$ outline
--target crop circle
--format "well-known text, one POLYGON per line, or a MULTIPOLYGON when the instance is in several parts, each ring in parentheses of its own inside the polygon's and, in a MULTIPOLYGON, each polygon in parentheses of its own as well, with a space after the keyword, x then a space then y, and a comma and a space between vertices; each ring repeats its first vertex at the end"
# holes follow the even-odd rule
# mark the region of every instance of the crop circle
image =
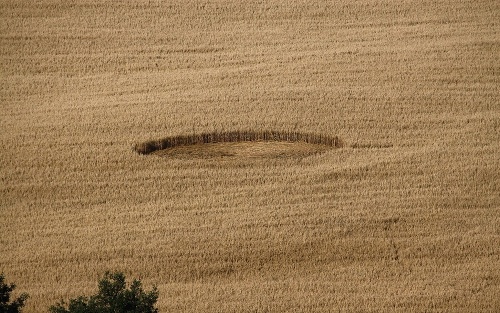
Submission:
POLYGON ((272 158, 293 157, 304 157, 313 154, 324 152, 330 149, 343 147, 343 143, 338 137, 319 134, 279 131, 233 131, 231 132, 216 132, 191 135, 172 136, 158 140, 154 140, 136 144, 133 150, 140 154, 167 157, 198 158, 233 157, 272 158))

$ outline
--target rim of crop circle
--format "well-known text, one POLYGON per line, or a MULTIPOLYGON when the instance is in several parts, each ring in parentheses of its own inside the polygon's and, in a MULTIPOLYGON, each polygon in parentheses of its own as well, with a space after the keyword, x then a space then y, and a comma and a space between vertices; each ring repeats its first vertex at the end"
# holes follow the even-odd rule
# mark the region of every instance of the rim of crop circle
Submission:
POLYGON ((284 131, 267 130, 263 131, 237 131, 215 132, 187 135, 171 136, 156 140, 151 140, 144 142, 138 143, 133 146, 133 150, 139 154, 144 155, 152 154, 157 151, 180 147, 208 144, 225 143, 252 142, 274 142, 297 143, 304 143, 314 145, 319 145, 331 148, 339 148, 344 147, 344 142, 337 136, 331 136, 323 134, 298 132, 296 131, 284 131))

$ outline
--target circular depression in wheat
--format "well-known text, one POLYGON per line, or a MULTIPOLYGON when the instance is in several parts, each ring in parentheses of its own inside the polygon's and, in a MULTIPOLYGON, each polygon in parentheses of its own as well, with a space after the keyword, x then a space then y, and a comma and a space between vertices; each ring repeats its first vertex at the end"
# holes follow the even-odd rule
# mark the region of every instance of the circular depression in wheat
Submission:
POLYGON ((137 153, 172 158, 274 158, 303 157, 324 152, 330 149, 342 147, 342 141, 337 137, 320 134, 303 133, 297 132, 269 131, 235 131, 233 132, 222 132, 206 133, 194 135, 174 136, 168 137, 158 140, 154 140, 134 145, 134 149, 137 153))

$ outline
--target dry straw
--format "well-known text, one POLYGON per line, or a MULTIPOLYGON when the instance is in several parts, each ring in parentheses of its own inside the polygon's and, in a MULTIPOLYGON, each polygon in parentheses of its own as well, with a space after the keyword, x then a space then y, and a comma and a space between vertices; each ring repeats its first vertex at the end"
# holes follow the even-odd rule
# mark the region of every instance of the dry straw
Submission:
POLYGON ((211 143, 254 141, 269 141, 292 142, 303 142, 311 144, 325 145, 336 148, 343 147, 343 142, 336 136, 332 137, 327 135, 306 133, 291 131, 233 131, 229 132, 217 132, 178 136, 167 137, 159 140, 154 140, 136 144, 133 149, 140 154, 148 154, 158 150, 166 149, 172 147, 211 143))

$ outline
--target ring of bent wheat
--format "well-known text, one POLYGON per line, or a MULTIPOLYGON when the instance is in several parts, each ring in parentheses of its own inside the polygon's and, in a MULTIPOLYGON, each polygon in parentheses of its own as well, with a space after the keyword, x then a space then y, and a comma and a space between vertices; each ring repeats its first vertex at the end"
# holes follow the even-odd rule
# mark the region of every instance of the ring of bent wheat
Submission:
POLYGON ((152 140, 134 145, 133 149, 138 153, 144 155, 150 154, 165 157, 193 157, 197 158, 224 157, 299 157, 323 152, 329 149, 343 147, 343 143, 338 137, 319 134, 297 132, 275 131, 234 131, 230 132, 216 132, 191 135, 172 136, 157 140, 152 140))

